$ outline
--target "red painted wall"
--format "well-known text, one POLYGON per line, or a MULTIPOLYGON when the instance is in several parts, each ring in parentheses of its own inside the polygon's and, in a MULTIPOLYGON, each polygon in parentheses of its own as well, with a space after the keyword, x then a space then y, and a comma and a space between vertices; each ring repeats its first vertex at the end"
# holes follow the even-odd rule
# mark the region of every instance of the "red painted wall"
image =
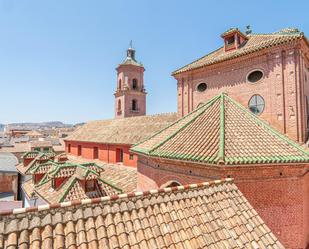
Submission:
POLYGON ((99 160, 108 163, 117 163, 117 159, 116 152, 117 149, 122 149, 123 151, 123 163, 125 166, 136 167, 137 163, 138 156, 132 154, 134 159, 130 159, 130 155, 131 153, 129 151, 131 146, 129 145, 124 145, 104 144, 88 142, 65 141, 65 151, 69 154, 71 154, 77 156, 78 154, 78 148, 79 144, 82 147, 81 156, 82 157, 86 159, 94 159, 94 147, 98 147, 98 150, 99 160), (70 146, 71 150, 69 153, 68 149, 70 143, 70 146))
POLYGON ((259 214, 272 231, 287 248, 306 248, 309 244, 309 165, 298 165, 294 164, 286 165, 256 165, 238 166, 220 167, 197 164, 146 158, 139 155, 139 159, 137 167, 138 171, 138 189, 143 191, 160 187, 166 182, 174 180, 184 184, 189 184, 228 177, 232 177, 240 190, 259 214))

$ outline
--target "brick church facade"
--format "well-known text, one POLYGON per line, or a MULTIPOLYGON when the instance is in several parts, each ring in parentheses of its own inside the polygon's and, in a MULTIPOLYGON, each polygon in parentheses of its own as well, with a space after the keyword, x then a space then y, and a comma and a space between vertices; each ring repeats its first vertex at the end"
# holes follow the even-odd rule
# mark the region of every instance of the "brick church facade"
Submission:
POLYGON ((307 141, 308 137, 309 55, 309 43, 304 34, 296 29, 286 29, 270 34, 253 34, 249 31, 245 34, 236 29, 231 29, 221 35, 225 43, 223 47, 177 70, 173 74, 177 81, 178 95, 178 114, 181 118, 171 126, 162 130, 151 138, 133 147, 132 151, 138 154, 138 189, 142 190, 200 182, 205 180, 232 177, 241 191, 278 238, 288 248, 307 248, 309 244, 309 156, 308 149, 298 144, 307 141))
POLYGON ((309 60, 309 44, 304 34, 296 29, 286 29, 270 34, 244 34, 234 27, 221 35, 224 45, 219 49, 175 71, 173 75, 177 81, 178 95, 178 113, 181 117, 193 110, 201 103, 205 102, 221 92, 225 92, 238 101, 245 107, 257 108, 258 115, 280 131, 296 141, 306 142, 308 137, 309 60))

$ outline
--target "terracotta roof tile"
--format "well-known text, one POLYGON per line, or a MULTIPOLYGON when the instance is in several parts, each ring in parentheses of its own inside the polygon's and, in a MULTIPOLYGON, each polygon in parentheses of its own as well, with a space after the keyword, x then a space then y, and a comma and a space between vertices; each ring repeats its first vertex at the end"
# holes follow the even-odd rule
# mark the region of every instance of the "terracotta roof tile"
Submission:
MULTIPOLYGON (((177 70, 172 73, 174 75, 191 70, 196 69, 214 64, 249 54, 265 49, 298 40, 305 39, 309 45, 308 41, 304 34, 297 29, 290 28, 284 29, 278 32, 267 34, 254 34, 246 35, 247 41, 239 48, 235 50, 227 51, 222 47, 183 67, 177 70)), ((237 29, 233 29, 228 32, 233 32, 237 29)), ((226 36, 226 33, 222 34, 226 36)))
POLYGON ((226 95, 222 94, 215 97, 207 103, 144 141, 131 148, 131 151, 150 156, 189 161, 195 161, 210 164, 218 164, 233 165, 258 163, 262 164, 271 163, 309 162, 309 155, 308 151, 275 130, 263 121, 226 95))
POLYGON ((85 201, 63 203, 55 206, 49 205, 32 209, 26 208, 0 214, 0 244, 15 247, 23 245, 27 248, 35 245, 44 248, 90 248, 208 248, 241 248, 245 247, 276 248, 284 248, 255 212, 254 216, 244 216, 243 208, 248 211, 253 210, 231 179, 176 187, 128 194, 121 194, 117 198, 107 197, 85 201))
POLYGON ((84 125, 75 131, 69 136, 64 140, 69 141, 82 141, 103 143, 120 144, 133 144, 138 142, 153 134, 173 122, 177 119, 177 113, 168 113, 170 114, 146 115, 148 116, 133 117, 117 119, 94 121, 88 123, 84 125))

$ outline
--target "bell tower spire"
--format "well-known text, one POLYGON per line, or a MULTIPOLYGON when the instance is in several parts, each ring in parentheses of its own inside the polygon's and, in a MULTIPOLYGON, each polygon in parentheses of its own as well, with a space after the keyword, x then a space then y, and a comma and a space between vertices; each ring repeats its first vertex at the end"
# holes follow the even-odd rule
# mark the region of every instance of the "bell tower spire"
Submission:
POLYGON ((115 93, 115 118, 119 118, 146 115, 146 92, 144 86, 144 66, 140 63, 136 61, 135 56, 135 50, 132 45, 132 41, 131 39, 129 47, 127 50, 127 55, 124 61, 116 68, 117 72, 117 85, 115 93))

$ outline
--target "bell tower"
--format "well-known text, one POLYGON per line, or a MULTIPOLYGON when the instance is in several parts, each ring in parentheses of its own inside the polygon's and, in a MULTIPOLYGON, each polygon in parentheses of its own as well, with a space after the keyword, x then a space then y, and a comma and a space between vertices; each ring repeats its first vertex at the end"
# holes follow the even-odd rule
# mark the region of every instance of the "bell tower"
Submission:
POLYGON ((142 64, 136 61, 135 56, 135 51, 132 45, 132 40, 129 47, 127 50, 127 56, 125 60, 116 68, 117 72, 117 85, 116 90, 114 94, 115 98, 115 118, 120 118, 146 115, 146 95, 147 93, 144 87, 144 72, 145 70, 142 64))

